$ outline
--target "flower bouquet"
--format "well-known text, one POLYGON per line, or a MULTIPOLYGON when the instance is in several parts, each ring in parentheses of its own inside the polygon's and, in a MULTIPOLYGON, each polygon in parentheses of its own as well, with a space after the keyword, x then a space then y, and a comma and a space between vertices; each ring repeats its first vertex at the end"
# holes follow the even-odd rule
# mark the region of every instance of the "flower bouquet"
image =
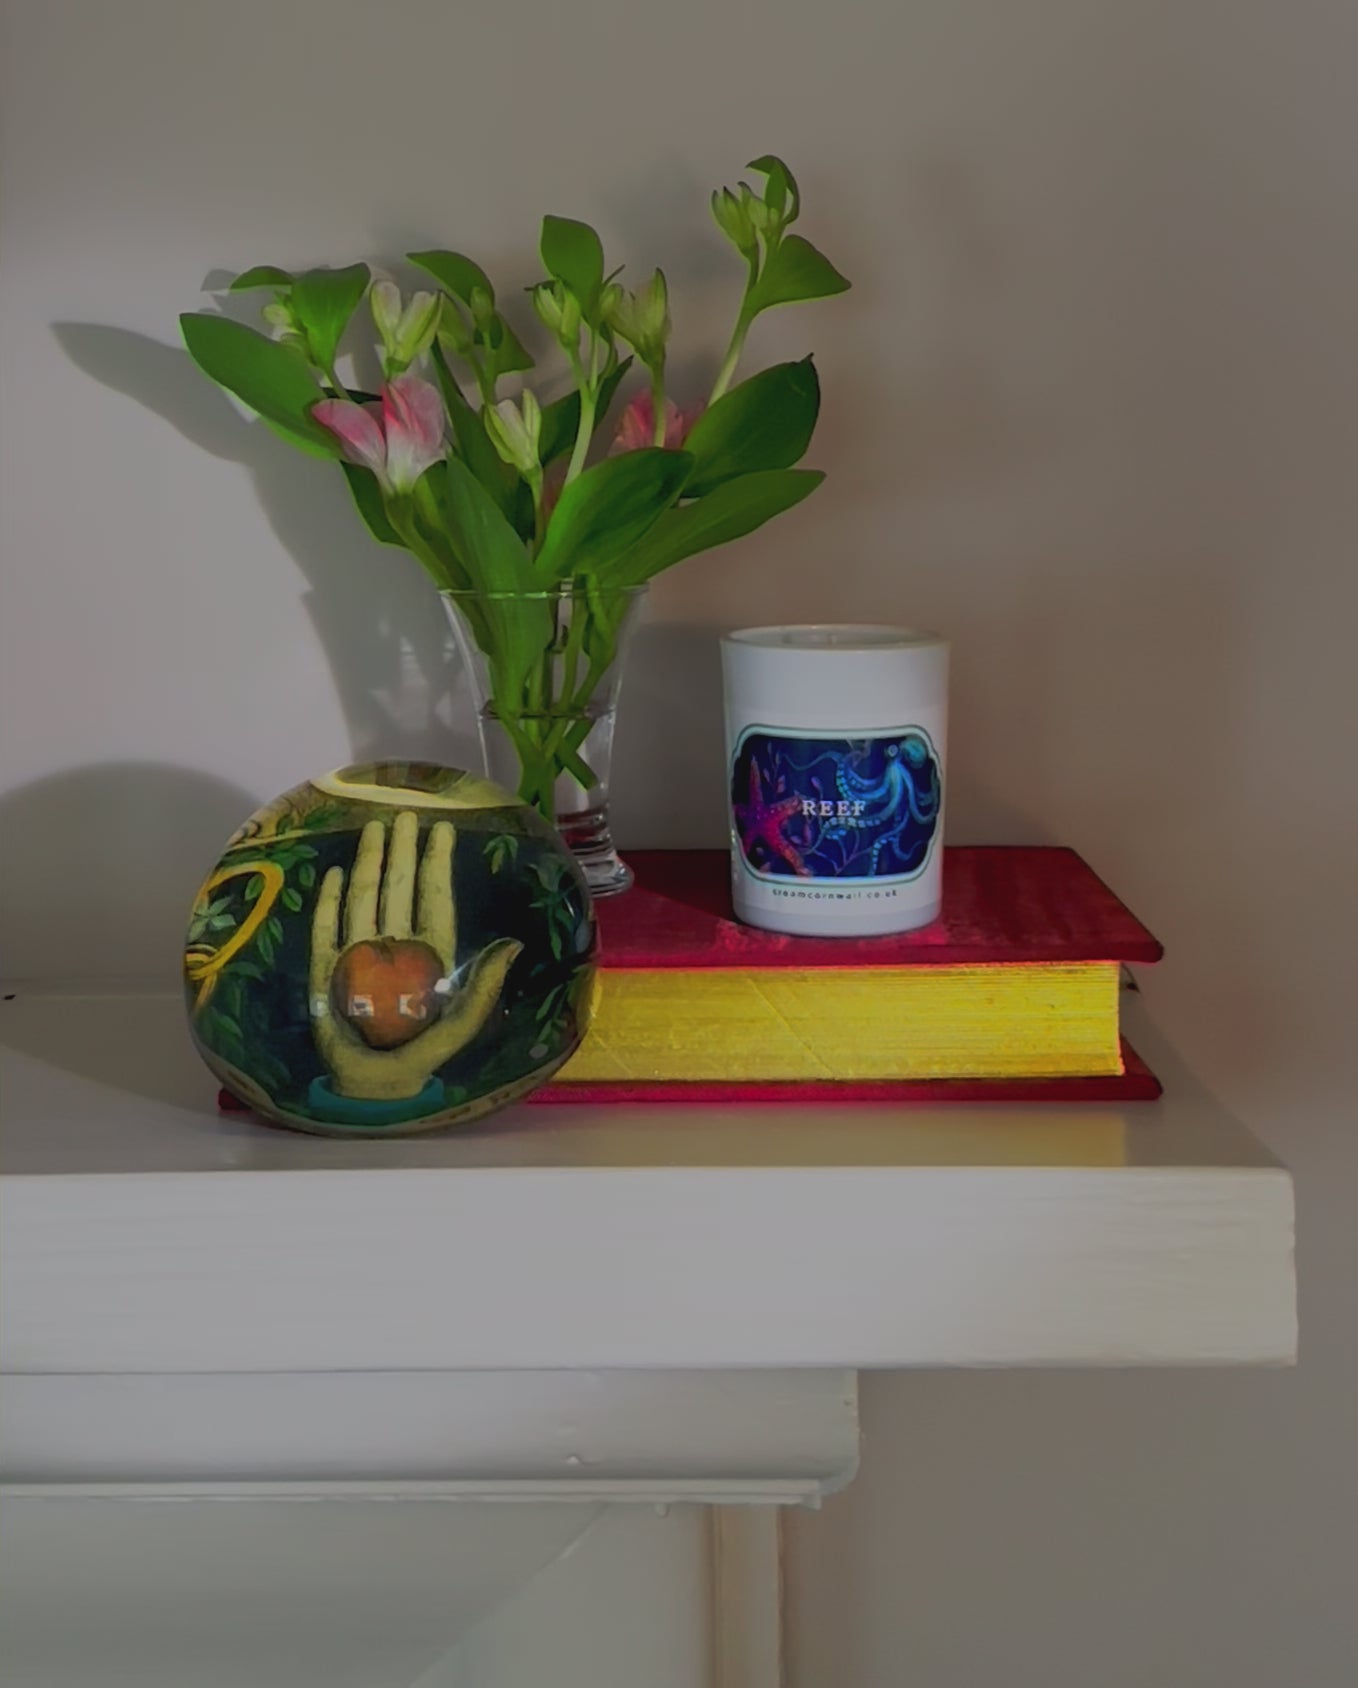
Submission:
POLYGON ((597 892, 624 888, 630 879, 613 849, 607 821, 608 768, 623 644, 650 578, 695 553, 744 535, 806 497, 824 477, 795 467, 809 446, 819 407, 819 383, 811 360, 779 364, 732 385, 750 326, 766 309, 843 292, 850 284, 810 242, 788 230, 801 209, 797 184, 781 160, 768 155, 750 164, 762 191, 743 183, 712 195, 714 219, 745 262, 746 281, 728 346, 705 404, 681 412, 665 389, 672 316, 663 272, 631 292, 608 270, 598 234, 586 223, 550 215, 543 220, 539 252, 547 277, 530 289, 533 311, 569 367, 570 389, 546 403, 520 379, 517 395, 501 397, 501 384, 535 368, 483 269, 459 252, 422 250, 406 256, 438 286, 404 297, 394 280, 374 279, 366 264, 298 273, 263 265, 236 277, 231 290, 269 289, 266 335, 220 314, 195 312, 180 318, 187 348, 199 366, 294 446, 338 462, 360 514, 377 542, 411 551, 443 594, 476 690, 486 770, 561 827, 597 892), (339 345, 366 293, 378 344, 380 392, 361 391, 338 374, 339 345), (604 454, 592 450, 620 388, 632 373, 641 377, 604 454))

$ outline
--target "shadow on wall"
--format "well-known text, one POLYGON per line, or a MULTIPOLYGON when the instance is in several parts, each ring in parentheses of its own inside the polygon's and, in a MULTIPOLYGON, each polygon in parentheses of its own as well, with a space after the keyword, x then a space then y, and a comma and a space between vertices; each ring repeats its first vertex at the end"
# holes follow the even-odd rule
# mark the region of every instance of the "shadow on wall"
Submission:
POLYGON ((100 984, 127 981, 178 991, 186 925, 196 889, 235 829, 257 808, 259 799, 238 787, 191 770, 153 764, 113 763, 67 771, 13 790, 0 797, 0 972, 7 981, 75 981, 100 984))
POLYGON ((378 755, 479 765, 473 733, 456 734, 447 723, 448 697, 458 675, 445 619, 418 564, 404 551, 378 546, 366 533, 333 466, 308 458, 273 435, 262 422, 247 422, 183 351, 124 328, 85 323, 57 323, 52 332, 74 364, 93 379, 149 408, 205 452, 248 468, 269 523, 308 581, 304 600, 333 674, 355 761, 378 755))
POLYGON ((712 627, 669 622, 643 622, 634 636, 625 672, 615 749, 612 811, 615 833, 622 848, 716 848, 726 841, 721 661, 718 631, 712 627))

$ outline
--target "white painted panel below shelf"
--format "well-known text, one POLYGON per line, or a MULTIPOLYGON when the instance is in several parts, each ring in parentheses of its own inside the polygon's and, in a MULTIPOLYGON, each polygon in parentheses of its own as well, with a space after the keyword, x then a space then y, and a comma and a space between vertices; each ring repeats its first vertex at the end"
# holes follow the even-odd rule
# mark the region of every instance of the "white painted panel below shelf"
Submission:
POLYGON ((794 1372, 458 1372, 120 1375, 54 1374, 0 1376, 0 1468, 8 1494, 79 1486, 82 1493, 321 1495, 600 1500, 706 1500, 724 1504, 810 1502, 848 1482, 858 1462, 857 1382, 852 1372, 798 1370, 794 1372))

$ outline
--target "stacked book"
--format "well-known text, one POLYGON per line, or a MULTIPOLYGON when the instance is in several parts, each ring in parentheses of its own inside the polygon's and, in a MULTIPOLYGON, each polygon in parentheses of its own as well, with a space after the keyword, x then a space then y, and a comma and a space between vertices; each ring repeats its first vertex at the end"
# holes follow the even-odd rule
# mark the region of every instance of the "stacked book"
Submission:
POLYGON ((629 894, 600 902, 601 986, 592 1029, 580 1050, 534 1101, 561 1102, 840 1099, 885 1100, 1150 1100, 1160 1085, 1119 1033, 1120 988, 1128 965, 1158 961, 1162 947, 1073 850, 1041 847, 952 847, 945 854, 943 916, 932 926, 900 936, 845 940, 778 935, 738 924, 730 912, 729 859, 724 851, 629 853, 637 884, 629 894))

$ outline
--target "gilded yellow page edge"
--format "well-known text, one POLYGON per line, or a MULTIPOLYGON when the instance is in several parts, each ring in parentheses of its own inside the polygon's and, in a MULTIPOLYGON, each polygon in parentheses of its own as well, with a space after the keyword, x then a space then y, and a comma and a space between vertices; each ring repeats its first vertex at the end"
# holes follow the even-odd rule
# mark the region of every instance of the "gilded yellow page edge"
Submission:
POLYGON ((1118 1030, 1118 964, 1098 963, 827 969, 605 970, 590 1035, 559 1076, 571 1080, 828 1080, 1105 1076, 1122 1072, 1118 1030))

